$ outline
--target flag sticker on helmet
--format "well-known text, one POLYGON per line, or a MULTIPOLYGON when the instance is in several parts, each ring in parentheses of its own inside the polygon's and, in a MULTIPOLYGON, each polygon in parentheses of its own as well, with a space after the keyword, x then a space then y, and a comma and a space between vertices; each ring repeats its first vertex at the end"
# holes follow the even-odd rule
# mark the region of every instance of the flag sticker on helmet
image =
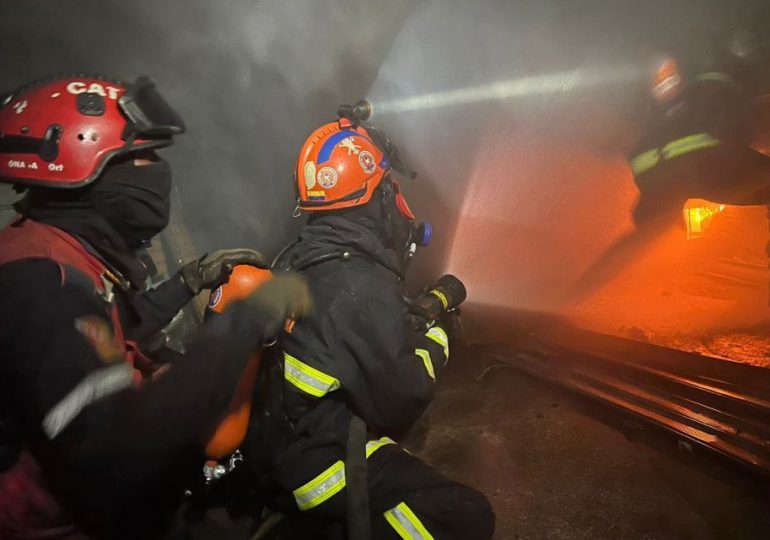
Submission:
POLYGON ((326 189, 330 189, 337 185, 338 178, 337 171, 331 167, 324 167, 320 169, 317 175, 317 180, 321 187, 326 189))
POLYGON ((326 195, 325 191, 308 191, 307 194, 309 200, 318 201, 322 201, 326 200, 326 195))
POLYGON ((305 183, 307 189, 312 189, 316 183, 316 164, 312 161, 307 161, 304 167, 305 183))
POLYGON ((362 151, 359 156, 359 162, 361 166, 365 173, 369 174, 373 173, 376 169, 376 161, 374 157, 371 153, 367 151, 362 151))

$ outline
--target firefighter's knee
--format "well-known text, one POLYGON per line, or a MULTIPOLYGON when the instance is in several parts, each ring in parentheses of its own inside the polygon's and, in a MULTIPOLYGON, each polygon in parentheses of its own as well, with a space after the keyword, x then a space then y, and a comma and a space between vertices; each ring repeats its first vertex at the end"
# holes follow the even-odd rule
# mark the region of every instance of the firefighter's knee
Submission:
POLYGON ((484 495, 472 488, 462 485, 458 485, 445 491, 446 498, 444 502, 451 511, 451 523, 448 524, 453 538, 471 538, 481 540, 487 540, 492 537, 495 526, 495 515, 488 500, 484 495))
POLYGON ((472 532, 473 536, 466 536, 469 538, 476 538, 483 540, 492 538, 495 526, 495 515, 487 498, 481 493, 471 488, 465 487, 466 492, 463 497, 464 501, 461 510, 466 516, 466 520, 470 527, 468 532, 472 532))

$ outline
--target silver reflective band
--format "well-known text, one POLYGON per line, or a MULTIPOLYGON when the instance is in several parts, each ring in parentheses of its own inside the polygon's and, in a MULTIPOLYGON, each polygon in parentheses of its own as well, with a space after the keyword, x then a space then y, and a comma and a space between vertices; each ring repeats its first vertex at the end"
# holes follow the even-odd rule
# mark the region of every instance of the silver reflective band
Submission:
MULTIPOLYGON (((340 491, 346 486, 346 481, 344 463, 341 459, 314 478, 302 486, 293 491, 294 496, 299 509, 305 511, 317 506, 327 500, 340 491)), ((379 439, 367 442, 365 451, 367 459, 380 448, 386 445, 392 444, 396 444, 393 440, 387 437, 383 437, 379 439)))
POLYGON ((321 397, 330 392, 340 388, 340 384, 339 380, 316 369, 304 363, 298 359, 284 352, 284 379, 296 387, 305 392, 316 397, 321 397))
POLYGON ((320 475, 293 492, 299 509, 304 511, 314 507, 320 504, 340 491, 345 487, 346 483, 344 463, 340 460, 330 467, 320 475))
POLYGON ((43 431, 51 440, 62 432, 80 413, 88 405, 101 398, 118 392, 133 385, 135 371, 133 367, 126 363, 122 363, 103 368, 90 373, 47 413, 42 424, 43 431))
POLYGON ((434 540, 434 538, 428 531, 419 519, 406 504, 403 502, 383 514, 388 522, 403 540, 434 540))

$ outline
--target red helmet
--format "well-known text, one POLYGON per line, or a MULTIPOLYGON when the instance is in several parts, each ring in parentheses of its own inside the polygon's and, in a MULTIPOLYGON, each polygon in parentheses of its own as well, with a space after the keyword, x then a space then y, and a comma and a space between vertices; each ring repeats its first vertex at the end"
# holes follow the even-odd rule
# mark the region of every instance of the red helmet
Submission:
POLYGON ((371 135, 365 128, 355 125, 345 118, 322 126, 312 133, 303 145, 298 158, 295 177, 297 184, 299 208, 306 211, 334 210, 367 204, 376 188, 391 169, 390 161, 372 139, 371 135))
POLYGON ((184 122, 156 90, 151 78, 141 77, 131 85, 96 76, 77 75, 49 78, 31 83, 3 97, 0 103, 0 182, 58 188, 76 188, 86 185, 97 178, 108 161, 114 157, 145 149, 158 148, 172 143, 172 137, 185 131, 184 122))

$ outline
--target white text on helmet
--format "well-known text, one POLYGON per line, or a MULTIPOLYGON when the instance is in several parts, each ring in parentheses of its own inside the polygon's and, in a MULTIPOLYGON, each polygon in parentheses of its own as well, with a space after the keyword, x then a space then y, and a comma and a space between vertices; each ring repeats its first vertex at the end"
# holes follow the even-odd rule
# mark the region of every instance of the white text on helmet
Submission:
POLYGON ((103 97, 108 97, 109 99, 116 100, 120 92, 119 88, 108 86, 104 86, 98 83, 92 83, 89 85, 83 82, 77 81, 72 81, 67 85, 66 90, 71 94, 77 95, 86 92, 95 93, 103 97))

